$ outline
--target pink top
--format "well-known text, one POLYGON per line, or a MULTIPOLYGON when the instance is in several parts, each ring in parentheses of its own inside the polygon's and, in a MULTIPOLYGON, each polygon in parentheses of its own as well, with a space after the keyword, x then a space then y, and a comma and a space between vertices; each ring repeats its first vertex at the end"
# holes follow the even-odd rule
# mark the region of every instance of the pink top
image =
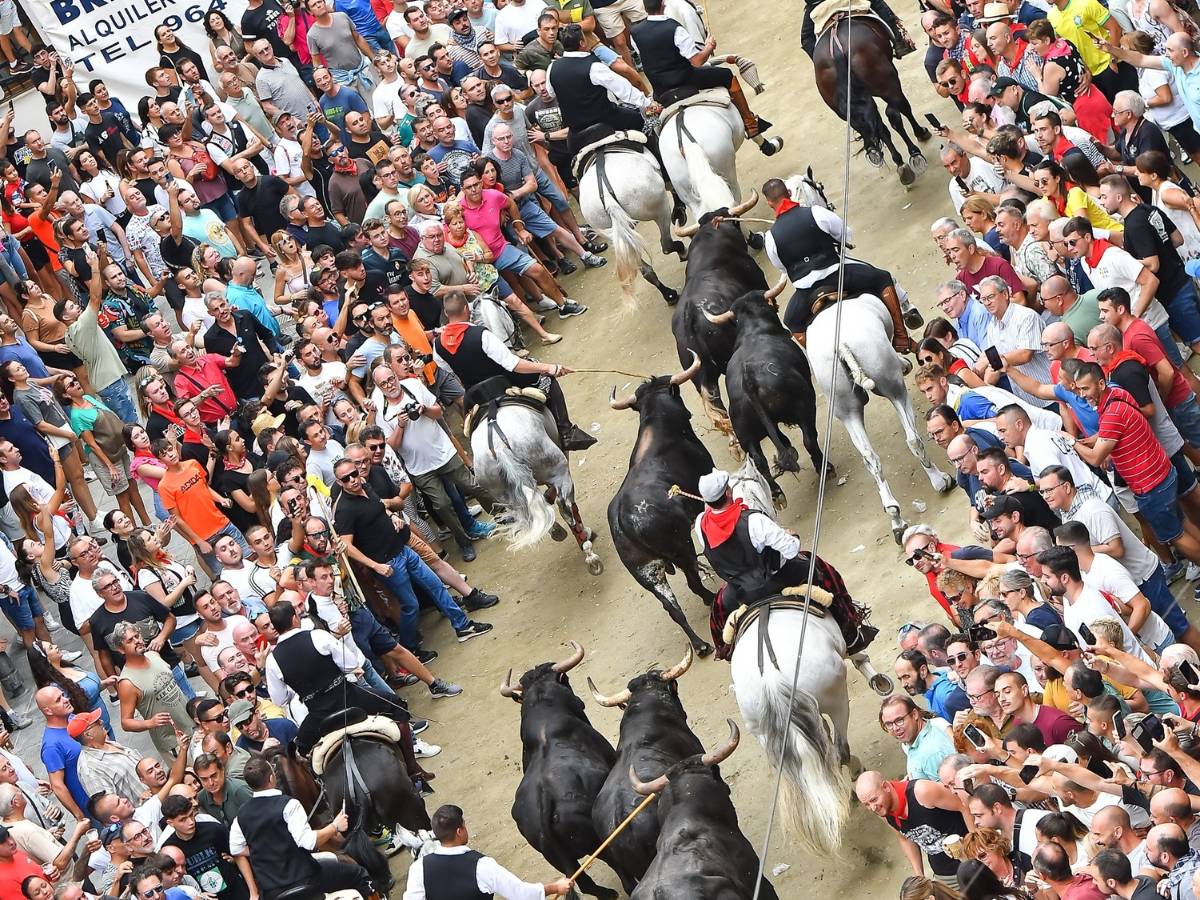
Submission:
POLYGON ((503 192, 492 189, 485 189, 482 193, 481 205, 477 208, 471 208, 465 201, 465 196, 460 203, 467 226, 481 236, 493 255, 493 259, 498 260, 508 243, 500 228, 500 214, 507 206, 507 197, 503 192))
POLYGON ((142 476, 139 472, 139 468, 144 464, 151 464, 166 468, 166 464, 155 456, 146 451, 139 450, 134 452, 130 465, 130 473, 138 480, 142 481, 155 493, 158 489, 160 478, 150 478, 142 476))

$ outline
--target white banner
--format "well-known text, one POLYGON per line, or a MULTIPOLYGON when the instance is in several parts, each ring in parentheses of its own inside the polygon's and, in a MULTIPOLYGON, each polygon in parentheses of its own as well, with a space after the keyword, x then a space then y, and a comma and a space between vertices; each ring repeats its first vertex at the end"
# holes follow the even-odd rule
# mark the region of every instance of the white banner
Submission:
POLYGON ((74 79, 82 93, 91 79, 101 77, 135 117, 138 98, 153 92, 145 83, 145 72, 160 62, 153 30, 162 23, 176 31, 179 42, 203 56, 211 78, 212 66, 208 51, 208 38, 203 26, 204 17, 209 10, 220 10, 228 16, 237 29, 246 6, 245 0, 30 0, 21 4, 48 45, 75 62, 74 79))

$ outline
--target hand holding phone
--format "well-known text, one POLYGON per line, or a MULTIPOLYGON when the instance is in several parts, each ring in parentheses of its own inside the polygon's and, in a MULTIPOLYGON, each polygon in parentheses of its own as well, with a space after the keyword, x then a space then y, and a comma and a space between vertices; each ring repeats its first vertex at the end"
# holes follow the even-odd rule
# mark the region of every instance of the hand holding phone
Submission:
POLYGON ((974 746, 978 750, 983 750, 986 745, 986 737, 974 724, 968 724, 963 731, 964 738, 974 746))
POLYGON ((995 371, 999 372, 1003 370, 1004 364, 1001 356, 996 347, 992 346, 985 349, 984 353, 990 367, 995 371))
POLYGON ((1096 642, 1095 634, 1089 628, 1086 623, 1080 623, 1078 630, 1079 634, 1088 646, 1094 646, 1096 642))

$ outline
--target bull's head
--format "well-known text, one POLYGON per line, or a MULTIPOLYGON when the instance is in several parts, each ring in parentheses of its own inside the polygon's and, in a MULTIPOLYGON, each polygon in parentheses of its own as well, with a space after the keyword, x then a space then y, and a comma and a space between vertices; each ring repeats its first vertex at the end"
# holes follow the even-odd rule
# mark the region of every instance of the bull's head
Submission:
MULTIPOLYGON (((635 393, 622 400, 617 400, 615 386, 610 395, 610 407, 615 410, 622 410, 635 408, 640 395, 647 386, 655 384, 659 379, 650 379, 639 386, 635 393)), ((676 387, 692 380, 699 371, 701 366, 701 360, 694 350, 689 350, 692 357, 692 362, 690 366, 670 376, 669 381, 670 386, 676 387)))
POLYGON ((678 239, 689 238, 695 235, 703 226, 716 223, 714 227, 718 227, 725 219, 738 217, 745 214, 758 203, 759 197, 756 190, 752 190, 749 198, 729 208, 717 210, 705 213, 695 225, 680 227, 672 224, 672 234, 678 239))
POLYGON ((631 681, 628 687, 616 695, 609 697, 600 693, 589 675, 587 682, 588 686, 596 702, 605 707, 614 707, 623 706, 628 703, 635 687, 639 682, 651 679, 660 683, 673 685, 676 680, 689 670, 694 660, 694 656, 690 643, 686 649, 685 656, 676 666, 660 671, 652 671, 631 681))
POLYGON ((640 795, 661 794, 667 787, 672 775, 684 769, 698 765, 704 767, 718 765, 730 756, 737 747, 740 740, 740 732, 735 722, 727 718, 730 734, 726 742, 714 750, 696 757, 690 757, 677 763, 660 776, 648 782, 640 781, 631 764, 629 774, 633 789, 640 795))
POLYGON ((581 663, 585 655, 585 651, 582 645, 572 639, 569 644, 573 649, 572 654, 559 662, 553 663, 545 663, 527 672, 521 679, 519 686, 512 686, 511 681, 512 669, 510 668, 500 687, 501 695, 520 703, 525 690, 532 681, 551 675, 557 680, 565 681, 565 674, 581 663))

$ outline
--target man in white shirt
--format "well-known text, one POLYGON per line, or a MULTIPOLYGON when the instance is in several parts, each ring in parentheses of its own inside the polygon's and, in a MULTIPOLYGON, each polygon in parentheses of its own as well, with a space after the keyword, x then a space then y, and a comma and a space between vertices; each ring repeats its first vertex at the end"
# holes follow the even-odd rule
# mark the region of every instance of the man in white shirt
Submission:
POLYGON ((1144 320, 1156 332, 1168 323, 1167 310, 1154 298, 1159 286, 1159 279, 1152 271, 1126 251, 1094 236, 1092 225, 1086 218, 1079 216, 1069 220, 1062 228, 1068 255, 1073 259, 1078 259, 1095 289, 1100 290, 1121 286, 1132 299, 1131 312, 1144 320))
POLYGON ((950 198, 957 214, 961 214, 962 207, 969 195, 977 193, 999 195, 1005 188, 1005 181, 986 160, 972 156, 954 142, 947 142, 941 151, 942 166, 950 173, 949 192, 950 198))
POLYGON ((437 808, 431 819, 433 836, 439 843, 410 866, 403 900, 424 900, 427 896, 425 885, 427 879, 442 886, 452 884, 463 890, 462 896, 468 896, 472 888, 482 896, 500 895, 510 900, 542 900, 546 897, 569 894, 573 883, 565 877, 546 883, 526 883, 492 859, 468 848, 469 834, 460 807, 448 804, 437 808))
POLYGON ((1073 442, 1059 431, 1033 426, 1030 415, 1022 405, 1012 404, 999 409, 995 422, 997 435, 1004 441, 1006 450, 1011 457, 1027 464, 1035 477, 1052 466, 1061 466, 1069 469, 1076 485, 1087 486, 1098 498, 1111 505, 1116 502, 1112 488, 1081 460, 1073 451, 1073 442))
POLYGON ((503 52, 514 53, 523 47, 527 36, 537 31, 538 16, 546 9, 546 5, 526 0, 509 0, 505 7, 497 12, 495 22, 495 39, 497 47, 503 52))
POLYGON ((1096 590, 1083 584, 1080 562, 1074 549, 1070 547, 1056 546, 1039 555, 1042 572, 1041 581, 1051 594, 1062 598, 1064 624, 1080 641, 1081 645, 1087 645, 1079 626, 1090 624, 1100 618, 1113 619, 1120 625, 1124 641, 1124 650, 1153 666, 1153 662, 1137 638, 1104 597, 1096 590))
POLYGON ((195 641, 200 647, 203 660, 210 670, 214 672, 220 670, 219 657, 221 650, 234 645, 233 640, 234 628, 241 623, 250 623, 245 616, 223 616, 221 606, 212 593, 206 592, 198 595, 195 601, 196 611, 203 623, 195 641))
POLYGON ((275 174, 294 188, 301 197, 316 197, 315 190, 302 169, 303 149, 297 138, 299 131, 299 120, 288 111, 282 111, 274 118, 275 130, 279 137, 273 152, 275 174))
POLYGON ((344 448, 340 443, 332 439, 326 425, 315 417, 301 424, 302 437, 309 448, 306 471, 321 478, 327 487, 332 487, 334 483, 333 463, 344 454, 344 448))
MULTIPOLYGON (((406 116, 407 110, 402 101, 400 95, 408 83, 398 75, 398 61, 395 55, 384 51, 375 56, 374 65, 381 78, 372 95, 372 107, 371 112, 377 126, 385 132, 406 116)), ((393 12, 389 14, 387 27, 391 33, 393 18, 403 20, 393 12)), ((412 31, 405 26, 410 37, 412 31)))
MULTIPOLYGON (((331 425, 336 423, 332 408, 335 401, 345 396, 347 373, 346 364, 340 360, 326 361, 322 355, 322 348, 311 340, 297 347, 296 360, 301 366, 301 373, 295 384, 302 388, 326 410, 325 423, 331 425)), ((328 348, 335 353, 337 334, 324 328, 322 335, 328 348), (330 337, 334 339, 333 343, 328 342, 330 337)), ((319 335, 314 330, 313 339, 319 335)))
MULTIPOLYGON (((1039 315, 1032 308, 1014 303, 1009 285, 1002 277, 993 275, 983 278, 977 286, 979 300, 991 317, 986 330, 985 347, 994 347, 999 353, 1005 367, 1014 367, 1030 378, 1042 384, 1052 384, 1049 359, 1041 344, 1042 323, 1039 315)), ((1034 404, 1041 405, 1040 399, 1023 391, 1017 384, 1011 384, 1013 394, 1034 404)), ((986 355, 981 355, 974 368, 980 375, 990 367, 986 355)))

